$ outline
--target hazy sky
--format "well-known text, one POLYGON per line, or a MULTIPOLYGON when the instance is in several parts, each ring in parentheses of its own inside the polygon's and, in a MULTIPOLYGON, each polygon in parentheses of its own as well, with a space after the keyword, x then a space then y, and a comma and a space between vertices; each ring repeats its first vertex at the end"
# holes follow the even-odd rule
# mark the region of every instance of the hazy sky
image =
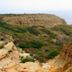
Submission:
MULTIPOLYGON (((72 4, 72 0, 0 0, 0 13, 53 13, 62 17, 68 20, 69 20, 69 19, 65 18, 69 16, 69 18, 72 19, 72 4), (71 14, 69 14, 69 10, 70 12, 71 14), (67 16, 65 16, 66 13, 67 16)), ((69 24, 71 22, 72 24, 72 22, 70 19, 70 21, 69 24)))

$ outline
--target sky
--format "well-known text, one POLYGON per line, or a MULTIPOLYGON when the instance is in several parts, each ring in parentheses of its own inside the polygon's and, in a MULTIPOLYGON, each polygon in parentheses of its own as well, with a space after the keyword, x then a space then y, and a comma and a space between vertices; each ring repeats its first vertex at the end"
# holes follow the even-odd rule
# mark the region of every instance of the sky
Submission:
POLYGON ((5 13, 41 13, 54 14, 59 16, 65 19, 68 23, 72 23, 72 0, 0 0, 0 14, 5 13))

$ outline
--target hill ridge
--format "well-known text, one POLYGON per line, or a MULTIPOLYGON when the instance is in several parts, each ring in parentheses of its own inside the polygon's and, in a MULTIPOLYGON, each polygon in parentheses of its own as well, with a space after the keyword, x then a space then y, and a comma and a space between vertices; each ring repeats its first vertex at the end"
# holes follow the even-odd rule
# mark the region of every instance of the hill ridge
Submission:
POLYGON ((55 15, 49 14, 8 14, 4 15, 0 15, 1 18, 6 22, 12 25, 22 25, 22 26, 26 25, 33 26, 31 25, 38 26, 47 26, 51 27, 57 25, 66 24, 65 20, 55 15))

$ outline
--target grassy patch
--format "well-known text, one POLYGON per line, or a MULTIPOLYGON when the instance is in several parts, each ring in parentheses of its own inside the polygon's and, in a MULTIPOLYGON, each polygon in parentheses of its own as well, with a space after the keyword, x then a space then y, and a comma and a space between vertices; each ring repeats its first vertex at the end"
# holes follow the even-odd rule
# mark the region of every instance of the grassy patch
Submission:
POLYGON ((55 27, 54 26, 53 30, 62 32, 63 33, 66 35, 72 36, 72 27, 68 25, 60 25, 55 27))
POLYGON ((25 59, 22 55, 20 58, 21 63, 30 62, 28 61, 32 62, 36 61, 31 57, 28 57, 28 55, 25 59))
POLYGON ((38 40, 35 40, 31 42, 23 42, 18 45, 18 47, 23 48, 21 49, 26 48, 41 48, 43 46, 43 42, 42 42, 38 40))
POLYGON ((23 33, 27 31, 25 28, 15 27, 12 26, 3 21, 0 21, 0 28, 8 32, 19 33, 23 33))
POLYGON ((32 27, 28 27, 27 29, 30 33, 35 35, 39 35, 40 33, 37 29, 37 27, 36 29, 33 25, 32 27))
POLYGON ((27 48, 31 48, 31 44, 27 42, 22 42, 20 43, 19 43, 18 47, 23 48, 21 49, 27 48))
POLYGON ((55 50, 50 51, 48 54, 48 59, 52 59, 59 54, 59 51, 54 49, 55 50))
POLYGON ((50 30, 44 28, 42 29, 41 30, 41 31, 48 35, 50 36, 48 37, 54 38, 57 36, 50 30))

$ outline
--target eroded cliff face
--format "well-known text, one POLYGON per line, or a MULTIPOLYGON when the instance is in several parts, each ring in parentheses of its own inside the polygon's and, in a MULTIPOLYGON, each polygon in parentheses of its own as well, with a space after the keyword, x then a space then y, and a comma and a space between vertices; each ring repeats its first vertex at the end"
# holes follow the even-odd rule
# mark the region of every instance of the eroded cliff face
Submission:
POLYGON ((62 50, 60 54, 61 55, 59 55, 52 60, 48 61, 48 63, 51 67, 47 70, 50 70, 47 72, 72 72, 72 44, 68 44, 70 45, 65 45, 62 50))
POLYGON ((9 64, 12 63, 18 63, 19 61, 19 53, 15 46, 12 42, 7 43, 4 47, 5 48, 0 49, 0 68, 5 67, 9 64))
POLYGON ((26 26, 24 25, 29 26, 44 26, 48 27, 46 26, 51 27, 57 25, 66 24, 66 22, 62 19, 54 15, 48 14, 23 14, 21 15, 5 15, 1 16, 3 15, 0 16, 3 20, 9 24, 17 26, 26 26))
POLYGON ((66 72, 72 72, 72 44, 68 44, 70 45, 65 45, 62 51, 60 56, 62 60, 63 59, 65 62, 66 60, 65 66, 64 64, 63 70, 66 72))

